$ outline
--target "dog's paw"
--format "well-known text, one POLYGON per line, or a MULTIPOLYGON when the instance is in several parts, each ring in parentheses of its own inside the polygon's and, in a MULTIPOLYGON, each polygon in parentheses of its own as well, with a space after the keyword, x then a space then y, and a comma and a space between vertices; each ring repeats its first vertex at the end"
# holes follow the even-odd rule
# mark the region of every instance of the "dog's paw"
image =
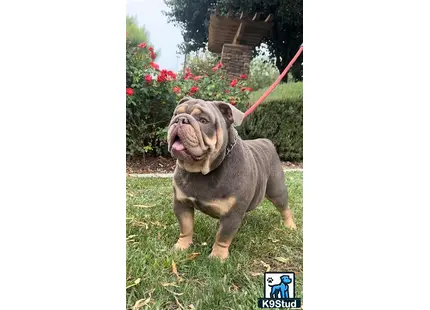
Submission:
POLYGON ((229 255, 228 248, 224 248, 216 246, 213 247, 211 254, 210 252, 209 258, 214 259, 218 259, 222 261, 225 261, 228 257, 229 255))
POLYGON ((175 245, 174 244, 173 250, 176 251, 181 251, 186 250, 191 246, 192 242, 179 239, 175 245))
POLYGON ((296 230, 297 228, 293 220, 291 219, 287 219, 289 220, 285 220, 283 223, 284 226, 292 230, 296 230))
POLYGON ((227 254, 229 253, 222 255, 215 254, 212 252, 208 257, 211 259, 217 259, 223 262, 227 259, 229 255, 227 254))

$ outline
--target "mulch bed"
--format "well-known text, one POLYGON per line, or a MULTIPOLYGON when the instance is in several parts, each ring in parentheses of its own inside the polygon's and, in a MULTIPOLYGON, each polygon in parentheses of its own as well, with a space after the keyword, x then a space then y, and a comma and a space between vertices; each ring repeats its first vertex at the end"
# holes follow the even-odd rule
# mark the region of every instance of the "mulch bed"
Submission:
MULTIPOLYGON (((126 167, 126 174, 138 174, 161 173, 173 173, 176 165, 176 160, 171 157, 147 157, 143 158, 138 158, 127 160, 126 167)), ((303 164, 301 163, 282 162, 284 168, 303 168, 303 164)))

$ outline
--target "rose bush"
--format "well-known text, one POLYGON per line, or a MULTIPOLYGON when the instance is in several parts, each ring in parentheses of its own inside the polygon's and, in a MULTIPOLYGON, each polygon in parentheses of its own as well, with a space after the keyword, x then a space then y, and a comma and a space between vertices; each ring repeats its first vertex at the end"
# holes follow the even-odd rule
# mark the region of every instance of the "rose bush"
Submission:
POLYGON ((149 152, 155 155, 167 155, 167 147, 166 143, 167 133, 166 128, 168 124, 172 113, 176 104, 176 96, 172 89, 177 76, 174 72, 166 70, 160 70, 159 66, 155 63, 156 55, 153 48, 149 46, 144 42, 137 45, 133 44, 132 41, 127 39, 126 49, 126 134, 127 154, 132 156, 143 155, 149 152))
POLYGON ((177 102, 185 96, 206 100, 214 100, 228 102, 236 106, 243 111, 247 108, 249 94, 253 91, 248 85, 248 77, 243 73, 239 78, 229 81, 222 63, 218 63, 207 74, 199 75, 194 75, 188 67, 184 74, 179 77, 173 72, 169 70, 161 70, 155 60, 157 56, 152 47, 143 42, 136 44, 127 39, 126 48, 126 118, 127 154, 134 156, 149 153, 153 155, 167 155, 167 127, 177 102))
POLYGON ((185 74, 178 79, 173 90, 178 99, 188 96, 195 98, 206 100, 212 100, 228 102, 236 106, 241 110, 244 110, 248 104, 249 95, 252 91, 252 88, 248 87, 248 78, 246 74, 242 74, 239 78, 228 81, 226 72, 222 63, 219 63, 211 69, 212 74, 194 75, 188 67, 185 71, 185 74))

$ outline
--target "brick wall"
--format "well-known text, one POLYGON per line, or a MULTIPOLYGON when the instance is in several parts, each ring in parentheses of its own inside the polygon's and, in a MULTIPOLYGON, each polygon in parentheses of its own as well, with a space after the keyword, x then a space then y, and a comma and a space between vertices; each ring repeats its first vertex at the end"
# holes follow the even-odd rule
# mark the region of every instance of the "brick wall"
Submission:
POLYGON ((225 44, 224 43, 222 51, 221 60, 227 72, 229 81, 235 79, 233 78, 238 78, 242 73, 249 74, 249 65, 251 61, 252 57, 252 47, 243 45, 225 44))

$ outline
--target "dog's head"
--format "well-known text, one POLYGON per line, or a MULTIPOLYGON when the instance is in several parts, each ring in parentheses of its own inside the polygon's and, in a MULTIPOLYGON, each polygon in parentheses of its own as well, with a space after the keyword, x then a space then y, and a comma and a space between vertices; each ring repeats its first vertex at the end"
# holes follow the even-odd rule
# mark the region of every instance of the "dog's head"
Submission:
POLYGON ((284 275, 279 279, 281 279, 281 283, 288 284, 292 282, 292 281, 288 275, 284 275))
POLYGON ((178 159, 179 165, 189 172, 200 172, 205 175, 210 172, 213 161, 221 156, 224 156, 228 141, 228 130, 233 125, 240 125, 244 117, 243 113, 229 103, 214 101, 206 101, 187 97, 179 101, 178 105, 175 110, 168 129, 168 149, 172 156, 178 159))

